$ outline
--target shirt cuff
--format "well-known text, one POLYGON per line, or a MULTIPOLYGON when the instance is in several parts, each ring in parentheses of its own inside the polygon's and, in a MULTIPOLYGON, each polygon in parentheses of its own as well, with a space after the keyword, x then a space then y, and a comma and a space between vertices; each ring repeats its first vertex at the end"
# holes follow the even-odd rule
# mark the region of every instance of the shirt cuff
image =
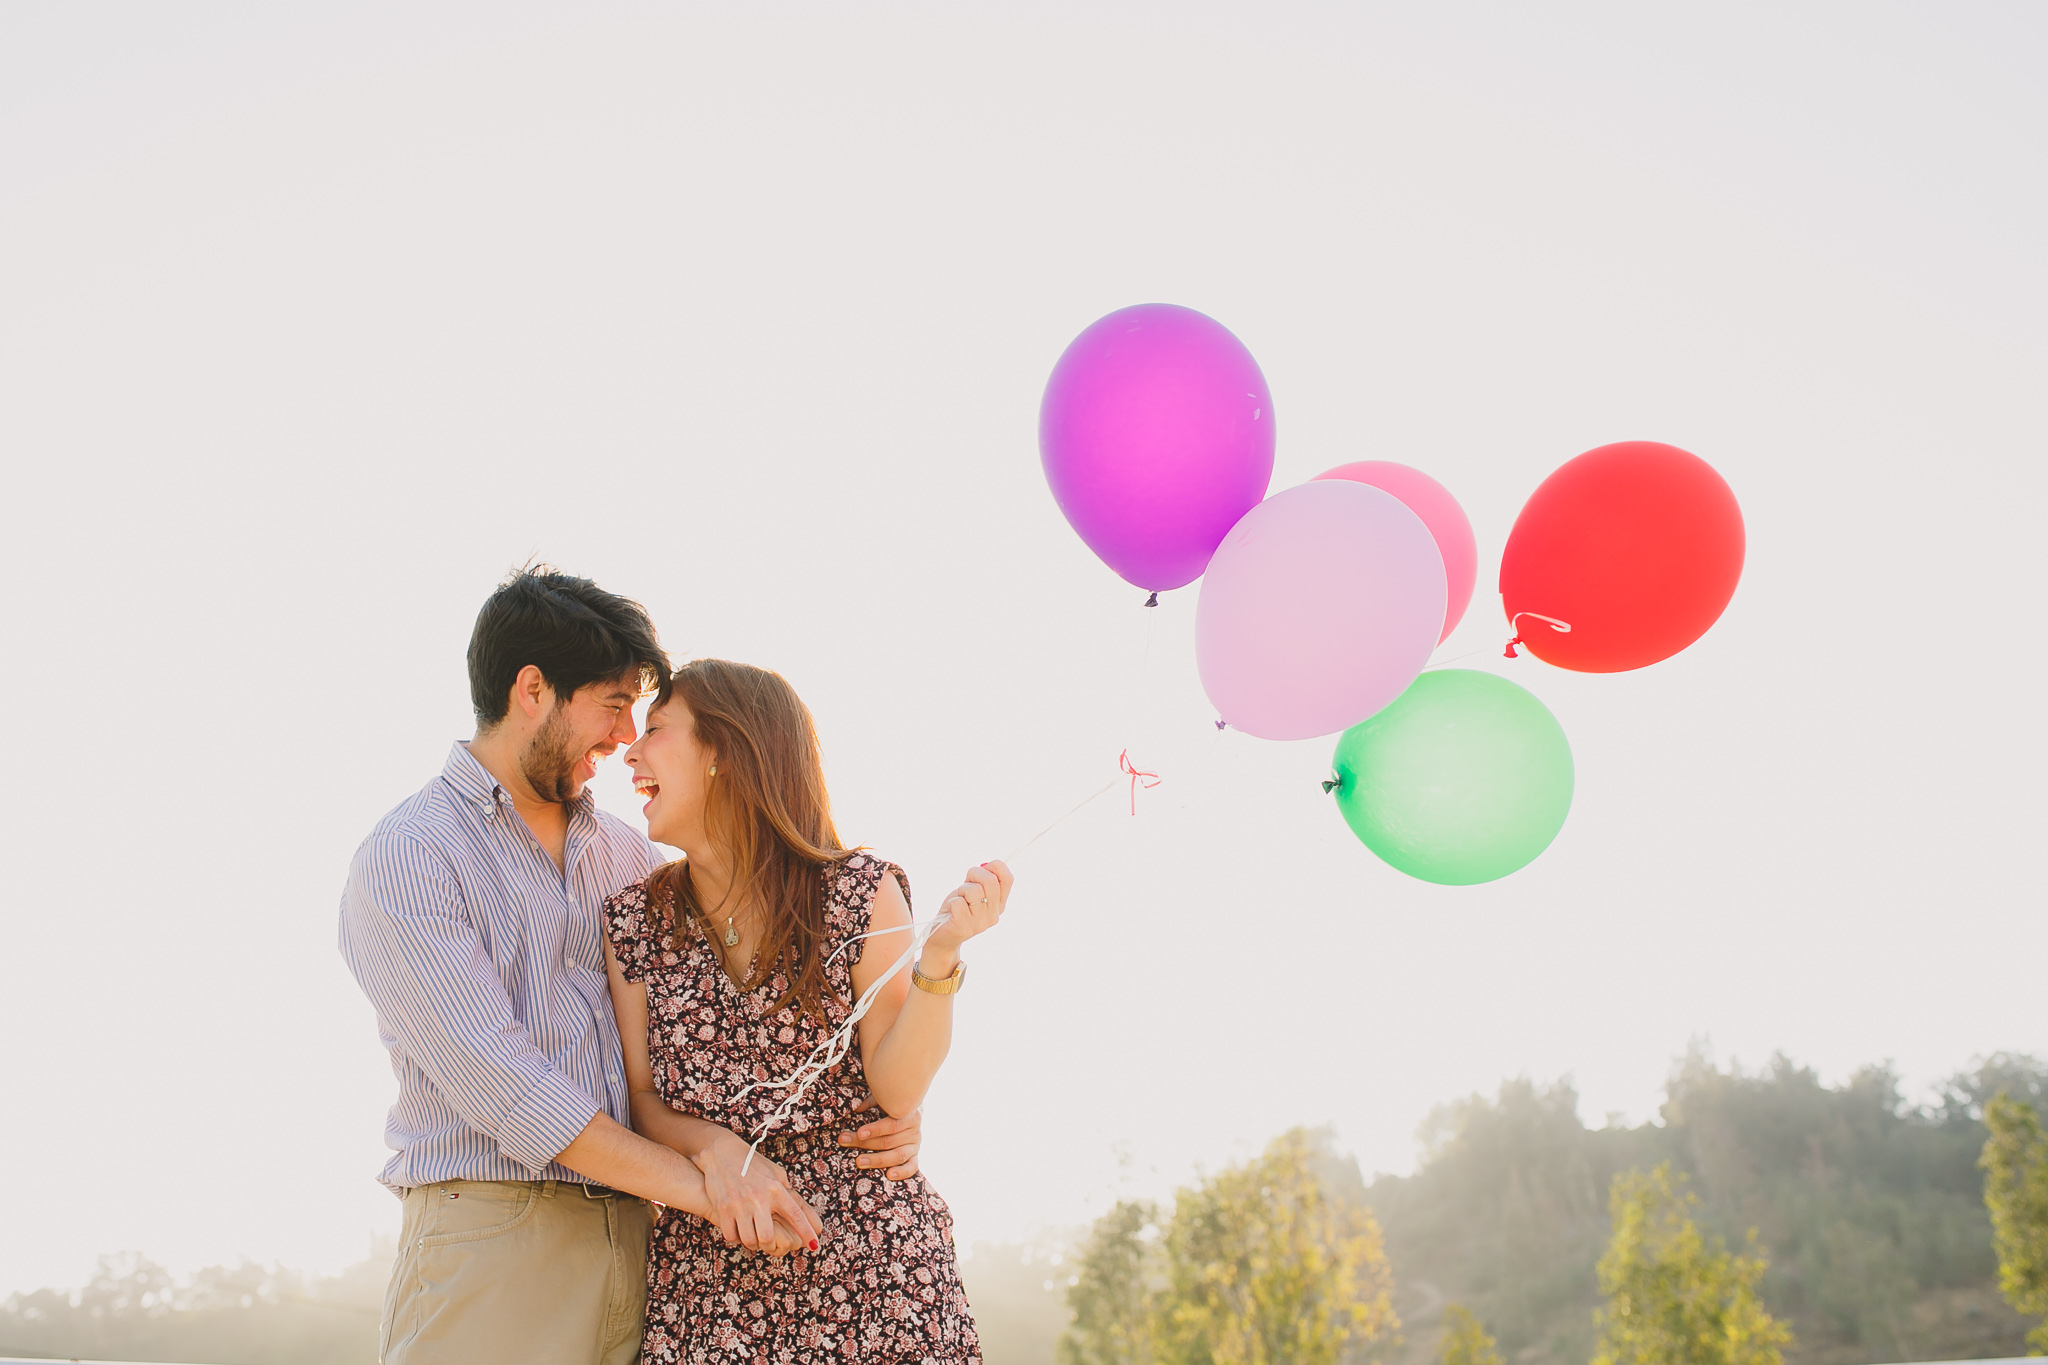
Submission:
POLYGON ((527 1167, 537 1178, 584 1130, 603 1108, 587 1094, 551 1069, 543 1069, 507 1108, 498 1124, 497 1144, 501 1152, 527 1167))

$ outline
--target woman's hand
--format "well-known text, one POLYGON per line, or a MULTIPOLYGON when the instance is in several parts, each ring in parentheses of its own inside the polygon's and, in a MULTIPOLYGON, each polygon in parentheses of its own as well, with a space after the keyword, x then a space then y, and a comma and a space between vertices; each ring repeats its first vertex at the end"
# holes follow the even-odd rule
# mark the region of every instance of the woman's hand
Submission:
POLYGON ((950 974, 953 967, 945 965, 948 960, 957 961, 958 950, 966 940, 994 927, 999 921, 1014 878, 1004 863, 997 861, 969 869, 964 882, 946 897, 940 908, 949 919, 936 928, 926 942, 924 958, 926 964, 944 967, 944 974, 950 974))
POLYGON ((748 1143, 728 1130, 718 1128, 703 1147, 685 1153, 702 1174, 712 1222, 728 1243, 777 1256, 805 1248, 815 1250, 823 1230, 822 1219, 791 1188, 783 1169, 757 1152, 748 1164, 748 1143))

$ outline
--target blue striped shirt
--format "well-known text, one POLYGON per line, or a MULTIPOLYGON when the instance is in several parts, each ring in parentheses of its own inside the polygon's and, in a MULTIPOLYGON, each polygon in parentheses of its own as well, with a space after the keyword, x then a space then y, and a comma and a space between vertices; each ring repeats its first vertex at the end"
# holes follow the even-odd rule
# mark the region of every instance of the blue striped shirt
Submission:
POLYGON ((541 846, 496 780, 457 742, 439 776, 380 821, 353 858, 340 910, 340 950, 371 1002, 400 1087, 385 1130, 395 1154, 379 1178, 395 1191, 451 1179, 585 1181, 553 1160, 600 1111, 630 1124, 619 1037, 609 994, 600 915, 604 898, 643 877, 663 860, 644 836, 597 808, 589 791, 570 805, 564 873, 541 846))

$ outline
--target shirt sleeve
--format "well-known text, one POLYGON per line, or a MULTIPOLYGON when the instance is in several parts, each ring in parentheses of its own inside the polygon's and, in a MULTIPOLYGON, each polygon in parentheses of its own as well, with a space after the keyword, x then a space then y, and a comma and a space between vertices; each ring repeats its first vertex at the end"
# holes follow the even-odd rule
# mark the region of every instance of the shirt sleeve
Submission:
POLYGON ((466 900, 444 857, 428 845, 401 834, 380 834, 366 841, 353 860, 343 904, 340 942, 348 966, 378 1012, 380 1021, 469 1126, 494 1140, 501 1151, 538 1175, 578 1136, 600 1110, 600 1104, 550 1065, 513 1011, 508 994, 468 914, 466 900))

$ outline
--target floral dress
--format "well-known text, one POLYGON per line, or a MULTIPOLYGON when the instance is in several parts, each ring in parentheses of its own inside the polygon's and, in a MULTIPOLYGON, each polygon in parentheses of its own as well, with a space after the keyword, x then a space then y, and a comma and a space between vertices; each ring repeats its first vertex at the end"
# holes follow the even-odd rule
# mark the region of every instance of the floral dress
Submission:
MULTIPOLYGON (((644 1361, 666 1365, 781 1365, 833 1361, 980 1365, 979 1344, 954 1257, 949 1209, 921 1176, 897 1183, 855 1165, 857 1150, 838 1146, 836 1135, 858 1125, 852 1109, 868 1094, 859 1046, 818 1079, 758 1149, 782 1167, 795 1191, 820 1211, 825 1227, 818 1250, 777 1258, 726 1244, 712 1224, 670 1208, 661 1214, 650 1247, 644 1361)), ((700 926, 691 920, 655 941, 644 882, 621 891, 606 901, 606 927, 625 978, 646 983, 650 1061, 657 1091, 669 1106, 752 1138, 788 1092, 763 1087, 736 1098, 748 1083, 784 1079, 850 1015, 851 968, 868 942, 854 941, 827 967, 829 1021, 823 1024, 794 1007, 770 1010, 789 984, 779 971, 750 993, 733 984, 700 926)), ((882 876, 894 875, 909 895, 901 869, 858 852, 827 878, 827 954, 866 930, 882 876)), ((895 938, 873 940, 895 960, 895 938)))

